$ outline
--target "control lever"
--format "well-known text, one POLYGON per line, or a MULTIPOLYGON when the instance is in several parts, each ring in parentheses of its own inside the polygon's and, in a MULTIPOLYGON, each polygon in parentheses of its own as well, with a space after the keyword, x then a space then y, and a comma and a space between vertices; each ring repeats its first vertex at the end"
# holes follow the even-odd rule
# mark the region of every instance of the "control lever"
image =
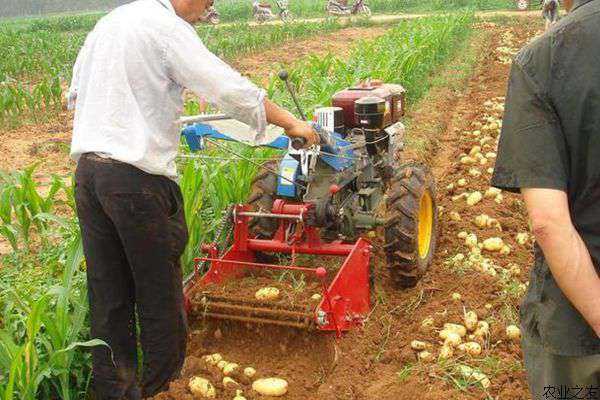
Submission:
POLYGON ((278 76, 285 84, 287 89, 290 94, 293 101, 302 119, 302 120, 307 121, 307 119, 297 99, 294 91, 288 79, 290 77, 286 69, 279 71, 278 76))
MULTIPOLYGON (((306 116, 301 107, 298 101, 292 86, 288 79, 289 75, 286 69, 279 71, 278 76, 285 84, 287 89, 290 94, 293 101, 303 121, 307 121, 306 116)), ((313 128, 319 136, 321 146, 325 146, 329 147, 333 149, 335 144, 335 140, 331 137, 330 133, 321 128, 318 124, 313 124, 313 128)), ((298 138, 300 137, 291 139, 291 147, 296 150, 303 149, 307 141, 303 138, 298 138)))

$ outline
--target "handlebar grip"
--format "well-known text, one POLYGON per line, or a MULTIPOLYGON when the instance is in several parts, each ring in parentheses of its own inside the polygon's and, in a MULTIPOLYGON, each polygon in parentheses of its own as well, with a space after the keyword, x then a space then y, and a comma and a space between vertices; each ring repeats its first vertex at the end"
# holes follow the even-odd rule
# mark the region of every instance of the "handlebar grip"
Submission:
POLYGON ((291 147, 296 150, 300 150, 305 147, 306 141, 304 138, 300 137, 296 137, 291 140, 291 147))

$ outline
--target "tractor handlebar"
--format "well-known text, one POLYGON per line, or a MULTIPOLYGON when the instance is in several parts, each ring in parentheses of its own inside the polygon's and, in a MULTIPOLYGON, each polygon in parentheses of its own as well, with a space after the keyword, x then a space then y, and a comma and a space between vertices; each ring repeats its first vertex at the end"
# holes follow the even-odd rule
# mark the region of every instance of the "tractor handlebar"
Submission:
MULTIPOLYGON (((319 145, 323 147, 328 146, 326 147, 335 148, 335 140, 331 133, 322 128, 319 124, 312 123, 313 128, 319 137, 319 145)), ((305 139, 300 137, 296 137, 291 139, 291 147, 296 150, 300 150, 304 147, 306 143, 305 139)))

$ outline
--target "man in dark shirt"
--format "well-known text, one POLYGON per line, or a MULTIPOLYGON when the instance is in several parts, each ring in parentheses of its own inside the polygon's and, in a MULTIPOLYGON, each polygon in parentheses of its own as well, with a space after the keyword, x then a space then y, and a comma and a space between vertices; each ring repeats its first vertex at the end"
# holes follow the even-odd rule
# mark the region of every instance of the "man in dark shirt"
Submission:
POLYGON ((529 290, 521 307, 522 343, 529 383, 534 399, 557 398, 561 386, 571 388, 570 395, 580 395, 588 397, 559 397, 597 399, 600 391, 600 281, 598 273, 600 265, 600 0, 564 0, 564 6, 570 13, 542 36, 526 47, 516 56, 511 71, 497 162, 492 184, 505 190, 522 191, 536 239, 534 266, 530 278, 529 290))

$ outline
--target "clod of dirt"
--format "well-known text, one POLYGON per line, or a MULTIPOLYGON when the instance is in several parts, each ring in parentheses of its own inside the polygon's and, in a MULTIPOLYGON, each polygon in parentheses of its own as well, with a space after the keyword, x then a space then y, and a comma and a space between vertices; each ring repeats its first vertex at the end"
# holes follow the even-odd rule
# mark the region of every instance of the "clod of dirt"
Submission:
POLYGON ((234 390, 239 389, 240 385, 235 380, 230 377, 226 376, 225 378, 224 376, 222 383, 224 388, 228 390, 234 390))
POLYGON ((213 337, 214 336, 216 340, 218 340, 222 339, 223 335, 222 336, 222 331, 220 329, 216 329, 214 332, 214 333, 213 337))
POLYGON ((193 356, 188 356, 185 360, 182 369, 182 377, 187 378, 194 376, 206 371, 206 366, 205 362, 201 359, 197 357, 193 356))

